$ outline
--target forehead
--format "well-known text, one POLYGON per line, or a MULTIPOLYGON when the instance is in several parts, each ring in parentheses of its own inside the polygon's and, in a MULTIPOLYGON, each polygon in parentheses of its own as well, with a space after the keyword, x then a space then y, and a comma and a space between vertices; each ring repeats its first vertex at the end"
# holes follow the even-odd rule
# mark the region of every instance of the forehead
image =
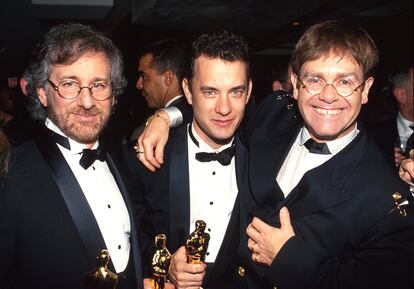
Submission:
POLYGON ((84 54, 71 64, 64 64, 52 65, 50 75, 54 75, 59 78, 60 77, 76 77, 81 79, 86 78, 86 79, 93 78, 100 78, 105 79, 109 78, 110 71, 110 67, 109 60, 105 54, 101 53, 87 53, 84 54))
POLYGON ((146 53, 146 54, 141 57, 140 56, 139 65, 139 70, 145 69, 149 69, 151 65, 153 59, 153 55, 150 53, 146 53))
POLYGON ((353 75, 358 78, 363 78, 363 70, 362 68, 351 55, 347 54, 342 55, 334 54, 328 54, 322 56, 315 60, 308 61, 303 64, 301 68, 301 72, 302 76, 305 74, 316 74, 325 76, 346 75, 353 75))
POLYGON ((202 55, 196 59, 194 65, 194 70, 193 77, 202 80, 209 80, 214 82, 218 82, 222 83, 227 82, 245 82, 247 77, 247 70, 246 63, 238 60, 234 61, 226 61, 222 59, 218 58, 212 58, 202 55))

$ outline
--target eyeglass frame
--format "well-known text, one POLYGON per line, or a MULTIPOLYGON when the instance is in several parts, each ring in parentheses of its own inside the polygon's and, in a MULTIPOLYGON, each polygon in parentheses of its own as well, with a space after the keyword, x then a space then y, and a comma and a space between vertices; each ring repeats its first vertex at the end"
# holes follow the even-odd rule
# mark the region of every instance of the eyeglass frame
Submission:
MULTIPOLYGON (((359 85, 353 89, 351 93, 347 95, 343 95, 339 93, 336 86, 332 83, 325 83, 325 84, 321 89, 321 91, 317 93, 313 93, 309 91, 306 84, 304 84, 302 80, 297 76, 295 77, 298 79, 302 86, 309 94, 313 95, 317 95, 321 93, 325 87, 330 85, 335 88, 336 93, 344 98, 349 97, 356 91, 365 84, 367 80, 365 80, 359 85)), ((324 81, 326 82, 325 79, 324 81)))
POLYGON ((113 95, 112 92, 112 86, 108 83, 107 83, 111 90, 107 98, 103 99, 96 99, 93 95, 92 86, 94 85, 92 84, 89 86, 80 86, 79 84, 79 89, 77 95, 74 97, 65 97, 59 93, 59 86, 65 82, 61 82, 57 85, 49 79, 47 79, 48 82, 51 86, 58 94, 58 95, 64 99, 70 100, 75 99, 79 96, 83 88, 88 88, 93 99, 97 101, 103 101, 107 100, 113 95))

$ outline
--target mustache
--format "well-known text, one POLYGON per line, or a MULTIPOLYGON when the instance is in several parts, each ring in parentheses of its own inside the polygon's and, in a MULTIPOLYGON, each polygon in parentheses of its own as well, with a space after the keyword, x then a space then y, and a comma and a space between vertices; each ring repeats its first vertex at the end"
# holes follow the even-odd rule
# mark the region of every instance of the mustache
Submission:
POLYGON ((94 106, 89 109, 86 109, 82 107, 78 107, 72 110, 72 113, 77 114, 89 116, 93 116, 95 115, 102 114, 101 110, 94 106))

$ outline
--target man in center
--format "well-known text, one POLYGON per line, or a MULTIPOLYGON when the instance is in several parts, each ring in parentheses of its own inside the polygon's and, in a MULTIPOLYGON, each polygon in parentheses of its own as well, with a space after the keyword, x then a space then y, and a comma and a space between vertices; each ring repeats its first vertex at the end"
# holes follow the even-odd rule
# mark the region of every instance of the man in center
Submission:
MULTIPOLYGON (((236 273, 236 256, 239 237, 238 198, 240 172, 244 166, 245 150, 235 133, 243 117, 245 108, 250 96, 252 86, 249 74, 248 46, 241 38, 228 32, 213 34, 203 34, 193 44, 189 75, 183 81, 183 89, 188 102, 192 105, 194 114, 192 122, 171 131, 165 154, 164 167, 152 174, 133 157, 127 158, 136 173, 130 177, 137 180, 135 200, 142 230, 142 249, 144 261, 144 271, 150 272, 149 267, 154 236, 163 233, 167 235, 167 247, 174 253, 171 264, 169 278, 177 288, 200 287, 206 289, 233 288, 233 279, 236 273), (204 264, 186 264, 185 240, 194 229, 197 219, 207 222, 206 230, 211 236, 204 264)), ((148 286, 148 280, 143 282, 148 286)))

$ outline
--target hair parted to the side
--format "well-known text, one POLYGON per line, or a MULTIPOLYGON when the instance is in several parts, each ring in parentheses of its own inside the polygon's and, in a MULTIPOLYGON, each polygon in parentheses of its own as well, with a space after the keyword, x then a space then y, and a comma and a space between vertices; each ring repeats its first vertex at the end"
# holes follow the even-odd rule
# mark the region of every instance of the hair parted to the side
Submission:
POLYGON ((301 68, 305 62, 317 60, 321 57, 325 57, 331 55, 336 55, 341 57, 348 55, 352 56, 357 64, 361 66, 365 79, 373 75, 376 66, 378 62, 378 51, 374 41, 365 30, 353 24, 338 20, 329 20, 311 26, 300 38, 292 54, 291 61, 291 66, 294 73, 299 76, 301 68))
POLYGON ((192 52, 188 76, 189 80, 193 77, 195 60, 202 55, 212 58, 218 58, 229 62, 240 61, 245 62, 246 66, 247 79, 249 79, 250 75, 249 47, 246 41, 242 37, 227 31, 223 31, 221 32, 203 34, 194 41, 192 45, 192 52))
POLYGON ((89 26, 75 23, 63 24, 54 27, 47 33, 43 37, 42 42, 37 45, 33 51, 31 61, 24 73, 24 77, 27 81, 28 103, 28 109, 30 114, 34 120, 44 120, 47 116, 47 111, 40 102, 38 98, 37 89, 48 85, 47 80, 50 74, 52 66, 61 64, 68 65, 72 64, 85 54, 92 53, 102 53, 107 57, 110 65, 110 83, 115 97, 119 96, 126 85, 126 79, 123 74, 123 61, 121 53, 111 40, 102 33, 89 26))
POLYGON ((164 72, 169 69, 175 74, 177 78, 179 83, 181 83, 188 65, 189 59, 189 50, 187 46, 180 42, 174 39, 164 39, 149 44, 149 45, 144 48, 140 55, 140 58, 147 54, 151 54, 153 58, 151 64, 158 74, 162 74, 164 72))

